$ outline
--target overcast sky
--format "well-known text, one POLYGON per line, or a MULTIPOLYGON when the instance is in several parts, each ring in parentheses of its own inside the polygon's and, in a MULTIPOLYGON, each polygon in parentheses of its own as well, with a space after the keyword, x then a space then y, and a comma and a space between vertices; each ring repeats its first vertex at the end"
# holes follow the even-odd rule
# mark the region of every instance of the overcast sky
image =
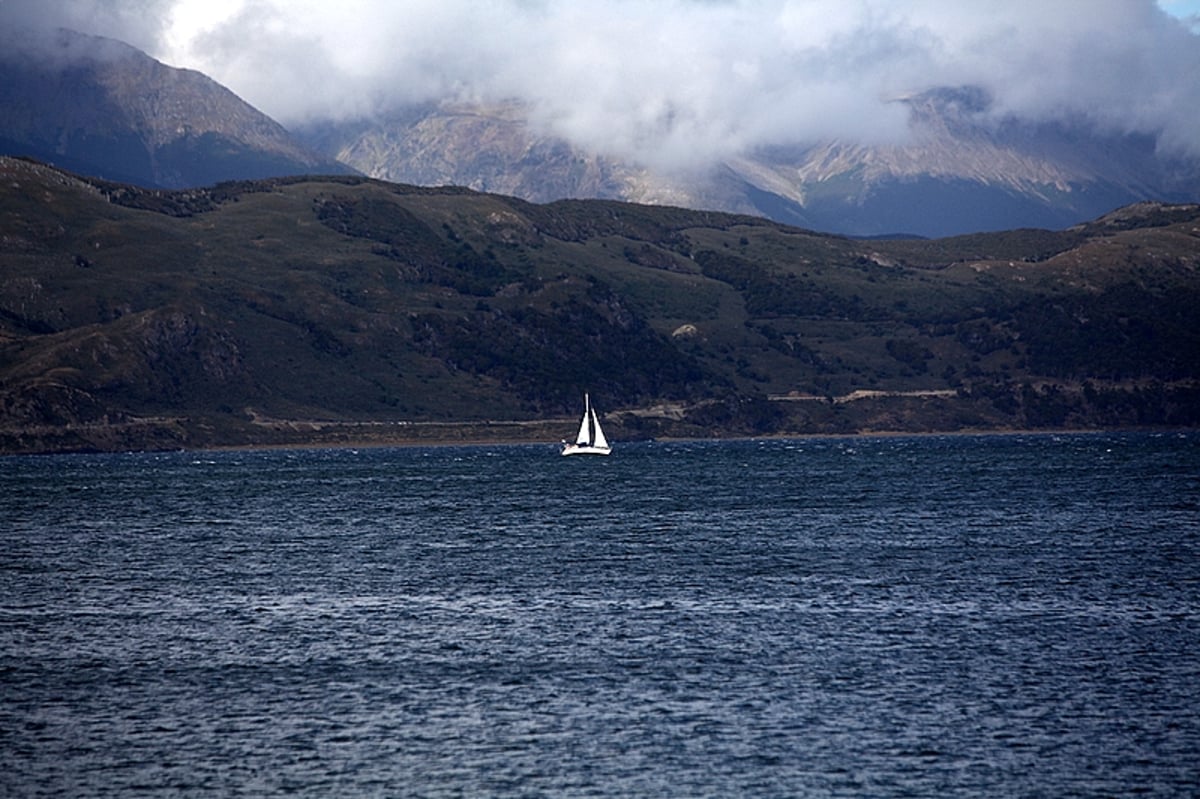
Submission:
POLYGON ((407 103, 448 98, 526 101, 541 124, 584 145, 666 166, 730 156, 756 146, 838 138, 872 142, 898 140, 906 133, 906 114, 895 99, 938 86, 978 85, 993 94, 993 113, 1031 119, 1084 118, 1103 130, 1154 132, 1164 147, 1200 156, 1200 5, 1196 0, 682 0, 84 0, 0 0, 0 25, 60 25, 125 40, 169 64, 203 71, 287 126, 323 118, 381 114, 407 103))

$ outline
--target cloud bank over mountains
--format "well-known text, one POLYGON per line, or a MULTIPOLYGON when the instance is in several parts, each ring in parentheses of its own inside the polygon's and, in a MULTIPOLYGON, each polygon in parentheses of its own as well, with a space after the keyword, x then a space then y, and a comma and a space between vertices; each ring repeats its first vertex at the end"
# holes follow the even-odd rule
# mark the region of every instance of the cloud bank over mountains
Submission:
POLYGON ((203 71, 285 125, 390 114, 411 104, 451 99, 472 102, 521 101, 536 124, 589 150, 637 160, 660 169, 699 168, 761 147, 798 145, 833 139, 873 144, 904 141, 909 134, 907 108, 896 100, 938 87, 979 86, 991 99, 986 118, 1084 122, 1105 133, 1149 133, 1165 152, 1200 158, 1200 34, 1150 0, 1015 0, 997 5, 938 0, 820 2, 813 0, 598 0, 586 4, 551 0, 56 0, 0 0, 0 25, 9 30, 62 26, 121 39, 172 65, 203 71))

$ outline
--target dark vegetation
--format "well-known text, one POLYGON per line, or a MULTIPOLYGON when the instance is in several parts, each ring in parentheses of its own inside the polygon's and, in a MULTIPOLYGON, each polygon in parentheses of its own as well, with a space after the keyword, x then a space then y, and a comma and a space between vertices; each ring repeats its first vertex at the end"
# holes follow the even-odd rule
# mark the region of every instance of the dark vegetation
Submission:
POLYGON ((421 189, 348 176, 241 181, 172 193, 78 178, 30 161, 0 158, 0 452, 474 438, 556 439, 568 433, 584 392, 590 390, 616 438, 1021 428, 1191 426, 1200 422, 1200 207, 1141 204, 1067 231, 1019 230, 935 240, 855 240, 803 231, 756 218, 600 201, 566 201, 540 205, 458 189, 421 189))

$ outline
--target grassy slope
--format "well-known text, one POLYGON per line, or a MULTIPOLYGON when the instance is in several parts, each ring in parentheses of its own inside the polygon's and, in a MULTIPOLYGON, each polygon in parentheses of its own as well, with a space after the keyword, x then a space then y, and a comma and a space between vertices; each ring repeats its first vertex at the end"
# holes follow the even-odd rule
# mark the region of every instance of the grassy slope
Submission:
MULTIPOLYGON (((858 241, 809 233, 752 218, 605 202, 567 201, 543 205, 458 190, 419 189, 351 178, 273 180, 171 194, 79 180, 41 165, 0 160, 0 448, 15 451, 448 435, 434 423, 568 418, 586 389, 610 412, 617 437, 642 435, 1196 423, 1200 341, 1194 308, 1200 307, 1200 211, 1193 207, 1138 206, 1069 232, 1018 231, 931 241, 858 241), (833 398, 864 390, 894 392, 956 391, 956 398, 894 397, 838 404, 833 398), (314 428, 293 420, 355 423, 314 428), (667 403, 670 414, 644 411, 667 403)), ((491 425, 472 434, 543 437, 549 429, 491 425)))

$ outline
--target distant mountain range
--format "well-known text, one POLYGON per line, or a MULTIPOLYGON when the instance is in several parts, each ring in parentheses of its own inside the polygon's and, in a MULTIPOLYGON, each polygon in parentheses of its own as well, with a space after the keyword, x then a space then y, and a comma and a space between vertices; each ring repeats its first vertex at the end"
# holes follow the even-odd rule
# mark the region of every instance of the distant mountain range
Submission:
POLYGON ((653 170, 633 161, 582 149, 533 125, 524 105, 425 104, 375 119, 317 122, 290 133, 202 74, 168 67, 118 41, 62 31, 38 48, 24 46, 0 52, 0 154, 32 156, 80 173, 154 187, 177 188, 210 185, 220 180, 355 172, 394 182, 421 185, 457 185, 542 202, 565 198, 599 198, 759 215, 809 229, 869 237, 899 234, 933 236, 1024 227, 1061 229, 1138 200, 1189 202, 1200 200, 1200 163, 1159 154, 1153 137, 1102 133, 1067 120, 1037 125, 995 117, 987 92, 969 86, 934 90, 895 100, 908 108, 912 136, 909 144, 873 147, 839 140, 751 152, 684 177, 653 170))
POLYGON ((1010 120, 997 122, 989 115, 990 97, 978 88, 939 89, 895 101, 908 106, 913 140, 906 145, 870 146, 835 141, 759 151, 716 165, 702 175, 674 176, 580 149, 533 127, 520 104, 485 106, 449 104, 414 107, 384 120, 321 125, 299 132, 314 147, 372 177, 422 185, 460 185, 541 202, 567 197, 612 199, 753 214, 811 229, 861 236, 904 234, 935 236, 1021 227, 1063 228, 1139 200, 1195 201, 1200 198, 1200 164, 1159 155, 1151 136, 1098 135, 1084 126, 1063 122, 1032 125, 1010 120))
POLYGON ((198 71, 169 68, 135 48, 114 40, 60 30, 47 39, 0 52, 0 153, 35 157, 81 173, 153 187, 178 188, 208 185, 224 180, 311 173, 332 174, 353 172, 351 168, 311 151, 291 137, 283 127, 198 71))

